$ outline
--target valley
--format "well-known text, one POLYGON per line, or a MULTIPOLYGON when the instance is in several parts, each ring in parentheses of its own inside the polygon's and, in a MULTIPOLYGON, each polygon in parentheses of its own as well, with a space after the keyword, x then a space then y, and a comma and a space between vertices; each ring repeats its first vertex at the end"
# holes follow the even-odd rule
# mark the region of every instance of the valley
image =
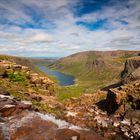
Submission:
POLYGON ((35 140, 49 140, 53 139, 58 140, 102 140, 127 140, 131 139, 138 140, 140 135, 140 89, 140 57, 138 51, 120 51, 96 52, 90 51, 92 52, 83 52, 57 60, 35 59, 10 56, 4 55, 0 55, 0 134, 0 140, 10 139, 13 140, 31 138, 35 135, 35 140), (59 83, 57 78, 49 74, 49 72, 44 70, 47 67, 61 73, 73 75, 77 79, 76 84, 69 86, 61 86, 59 83), (42 67, 43 70, 39 69, 38 65, 42 67), (33 132, 29 130, 33 128, 33 132), (14 123, 18 124, 16 127, 14 123))
MULTIPOLYGON (((109 51, 105 52, 97 51, 86 51, 88 52, 83 52, 75 54, 72 55, 58 60, 44 60, 43 65, 53 70, 57 70, 63 72, 67 74, 70 74, 76 77, 76 86, 66 87, 62 87, 58 86, 58 92, 61 92, 61 97, 63 93, 66 99, 73 96, 73 97, 77 97, 84 93, 92 93, 98 90, 113 84, 119 83, 121 79, 121 73, 123 70, 125 62, 128 58, 134 56, 138 55, 139 51, 109 51), (65 92, 65 90, 68 95, 66 97, 65 92), (74 91, 74 96, 73 94, 74 91)), ((63 97, 60 98, 63 99, 63 97)))

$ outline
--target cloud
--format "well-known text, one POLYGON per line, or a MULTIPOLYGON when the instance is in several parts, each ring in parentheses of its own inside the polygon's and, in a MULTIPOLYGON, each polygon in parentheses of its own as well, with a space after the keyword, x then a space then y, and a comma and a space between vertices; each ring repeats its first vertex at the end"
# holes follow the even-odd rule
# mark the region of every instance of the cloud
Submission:
MULTIPOLYGON (((104 4, 101 8, 92 11, 83 13, 79 16, 75 13, 80 10, 84 5, 81 0, 59 0, 42 0, 38 1, 34 0, 1 0, 0 7, 0 26, 0 53, 13 54, 17 55, 30 56, 58 56, 62 57, 70 54, 82 51, 91 50, 112 50, 123 49, 134 50, 132 49, 140 50, 140 24, 140 4, 139 0, 129 0, 122 3, 119 1, 110 0, 112 5, 108 4, 104 4), (100 28, 95 27, 95 23, 103 20, 103 26, 99 27, 100 28), (77 22, 81 22, 86 23, 82 25, 78 25, 77 22), (94 26, 94 31, 87 25, 94 26)), ((92 2, 94 8, 96 0, 92 2)))

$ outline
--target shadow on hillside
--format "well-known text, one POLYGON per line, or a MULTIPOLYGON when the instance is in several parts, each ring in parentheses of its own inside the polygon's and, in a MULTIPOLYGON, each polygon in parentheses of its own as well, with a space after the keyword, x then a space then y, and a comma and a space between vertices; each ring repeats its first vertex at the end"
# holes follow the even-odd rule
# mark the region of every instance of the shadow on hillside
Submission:
POLYGON ((120 82, 113 84, 107 86, 101 89, 103 91, 107 91, 112 88, 116 88, 122 85, 122 84, 121 80, 120 82))
POLYGON ((108 101, 108 98, 100 101, 95 104, 98 106, 99 110, 100 108, 102 111, 106 111, 108 115, 114 114, 116 110, 117 110, 119 106, 115 100, 115 96, 113 101, 112 99, 112 102, 108 101))
POLYGON ((100 109, 103 111, 107 111, 106 104, 107 106, 107 101, 108 100, 104 99, 96 103, 96 104, 98 107, 100 109))
POLYGON ((106 87, 101 90, 107 91, 107 95, 106 99, 101 100, 95 104, 99 107, 98 108, 102 110, 102 111, 106 111, 108 114, 109 115, 116 113, 115 112, 119 107, 119 106, 116 101, 116 95, 110 90, 108 89, 115 88, 119 87, 123 84, 120 82, 113 84, 106 87))

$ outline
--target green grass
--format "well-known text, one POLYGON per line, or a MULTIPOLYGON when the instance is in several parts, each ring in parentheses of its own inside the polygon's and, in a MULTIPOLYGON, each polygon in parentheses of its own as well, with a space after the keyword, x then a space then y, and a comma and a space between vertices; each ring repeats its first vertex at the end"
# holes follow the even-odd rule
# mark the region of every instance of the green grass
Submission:
POLYGON ((12 56, 4 55, 0 55, 0 60, 11 60, 12 58, 12 56))
MULTIPOLYGON (((120 71, 119 71, 116 69, 109 68, 101 69, 94 70, 94 69, 90 71, 87 70, 83 64, 78 64, 77 67, 75 63, 74 65, 71 65, 71 67, 68 67, 62 70, 59 70, 65 73, 67 73, 75 76, 78 81, 78 86, 74 87, 75 91, 79 91, 79 86, 81 90, 81 86, 83 90, 87 92, 95 92, 95 91, 104 87, 108 85, 109 84, 113 83, 115 81, 119 80, 120 75, 119 74, 120 71)), ((70 90, 72 89, 73 91, 73 88, 71 88, 66 92, 71 92, 70 90)))
POLYGON ((14 90, 10 90, 10 95, 14 96, 12 97, 17 97, 21 99, 22 100, 28 100, 28 97, 26 96, 22 93, 18 91, 14 90))
POLYGON ((52 115, 62 117, 64 113, 62 110, 54 108, 49 107, 48 105, 34 100, 32 100, 33 108, 35 108, 39 110, 40 112, 52 114, 52 115))
POLYGON ((21 81, 22 82, 26 80, 26 77, 24 75, 17 73, 10 73, 9 75, 8 73, 8 78, 12 81, 16 82, 17 81, 21 81))
POLYGON ((62 87, 58 86, 56 89, 57 94, 57 98, 61 101, 63 101, 72 97, 76 97, 76 98, 80 97, 83 93, 84 92, 84 88, 80 86, 72 86, 62 87))
MULTIPOLYGON (((57 86, 56 90, 57 96, 60 101, 63 101, 72 97, 76 97, 77 98, 81 96, 82 94, 87 93, 93 93, 98 90, 110 84, 117 79, 119 79, 118 76, 119 78, 118 70, 110 68, 106 68, 98 70, 94 70, 88 71, 89 70, 85 67, 85 63, 84 60, 81 64, 81 62, 77 62, 69 64, 61 64, 61 69, 55 68, 52 67, 52 69, 60 71, 65 73, 68 74, 74 75, 78 81, 76 82, 77 86, 69 86, 65 87, 57 86)), ((56 81, 57 83, 58 86, 58 81, 56 81)), ((51 76, 50 78, 52 78, 51 76)))
MULTIPOLYGON (((64 58, 62 61, 57 61, 53 63, 55 64, 46 64, 46 66, 54 70, 60 71, 66 73, 66 74, 70 74, 76 77, 77 80, 78 78, 78 83, 77 81, 78 86, 61 87, 59 86, 56 88, 57 96, 60 101, 64 101, 66 99, 73 97, 78 97, 82 95, 84 93, 93 93, 100 89, 101 89, 109 85, 116 83, 121 79, 120 75, 124 67, 124 63, 126 60, 128 58, 136 54, 133 52, 125 52, 121 54, 122 53, 112 56, 107 56, 107 53, 105 56, 100 53, 92 52, 89 53, 80 55, 77 55, 64 58), (87 63, 92 65, 93 64, 93 60, 100 60, 105 62, 105 66, 93 67, 93 69, 88 69, 87 64, 87 63)), ((56 81, 57 83, 59 82, 57 81, 56 81)))

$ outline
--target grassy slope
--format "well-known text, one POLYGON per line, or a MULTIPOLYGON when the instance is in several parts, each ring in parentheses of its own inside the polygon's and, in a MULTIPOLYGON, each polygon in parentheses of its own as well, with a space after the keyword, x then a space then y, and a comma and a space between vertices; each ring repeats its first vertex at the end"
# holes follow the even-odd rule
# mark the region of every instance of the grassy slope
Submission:
POLYGON ((78 79, 77 84, 79 85, 68 87, 58 87, 58 93, 61 93, 61 96, 59 96, 62 100, 64 97, 64 99, 70 96, 78 96, 82 94, 80 93, 86 93, 84 92, 90 93, 95 91, 108 85, 115 83, 120 80, 120 74, 122 71, 124 67, 124 63, 128 57, 135 56, 139 53, 135 51, 122 51, 102 52, 97 52, 91 51, 89 52, 84 52, 75 54, 65 58, 59 60, 54 63, 50 63, 49 66, 51 68, 59 70, 73 75, 78 79), (88 63, 91 64, 95 60, 104 61, 105 65, 105 66, 94 67, 94 64, 92 69, 89 69, 86 64, 88 63))
MULTIPOLYGON (((86 92, 89 93, 95 92, 95 91, 108 85, 117 82, 120 78, 120 74, 124 67, 124 63, 126 59, 132 56, 134 56, 138 54, 138 52, 132 51, 131 52, 125 51, 105 52, 97 52, 89 51, 91 52, 86 52, 78 53, 62 59, 55 61, 47 61, 46 65, 50 67, 51 68, 59 70, 73 75, 78 79, 76 83, 78 83, 76 85, 67 87, 61 87, 57 85, 56 88, 58 99, 63 101, 64 100, 71 97, 78 97, 82 94, 86 92), (94 67, 94 65, 92 69, 90 69, 86 66, 87 62, 92 64, 93 60, 100 60, 105 62, 105 66, 94 67)), ((8 60, 11 59, 23 65, 27 65, 29 67, 34 69, 34 67, 32 67, 32 63, 41 64, 42 62, 43 66, 46 62, 46 61, 39 60, 35 60, 33 61, 29 58, 23 58, 0 55, 0 59, 8 60)), ((56 79, 50 76, 54 81, 56 79)))

